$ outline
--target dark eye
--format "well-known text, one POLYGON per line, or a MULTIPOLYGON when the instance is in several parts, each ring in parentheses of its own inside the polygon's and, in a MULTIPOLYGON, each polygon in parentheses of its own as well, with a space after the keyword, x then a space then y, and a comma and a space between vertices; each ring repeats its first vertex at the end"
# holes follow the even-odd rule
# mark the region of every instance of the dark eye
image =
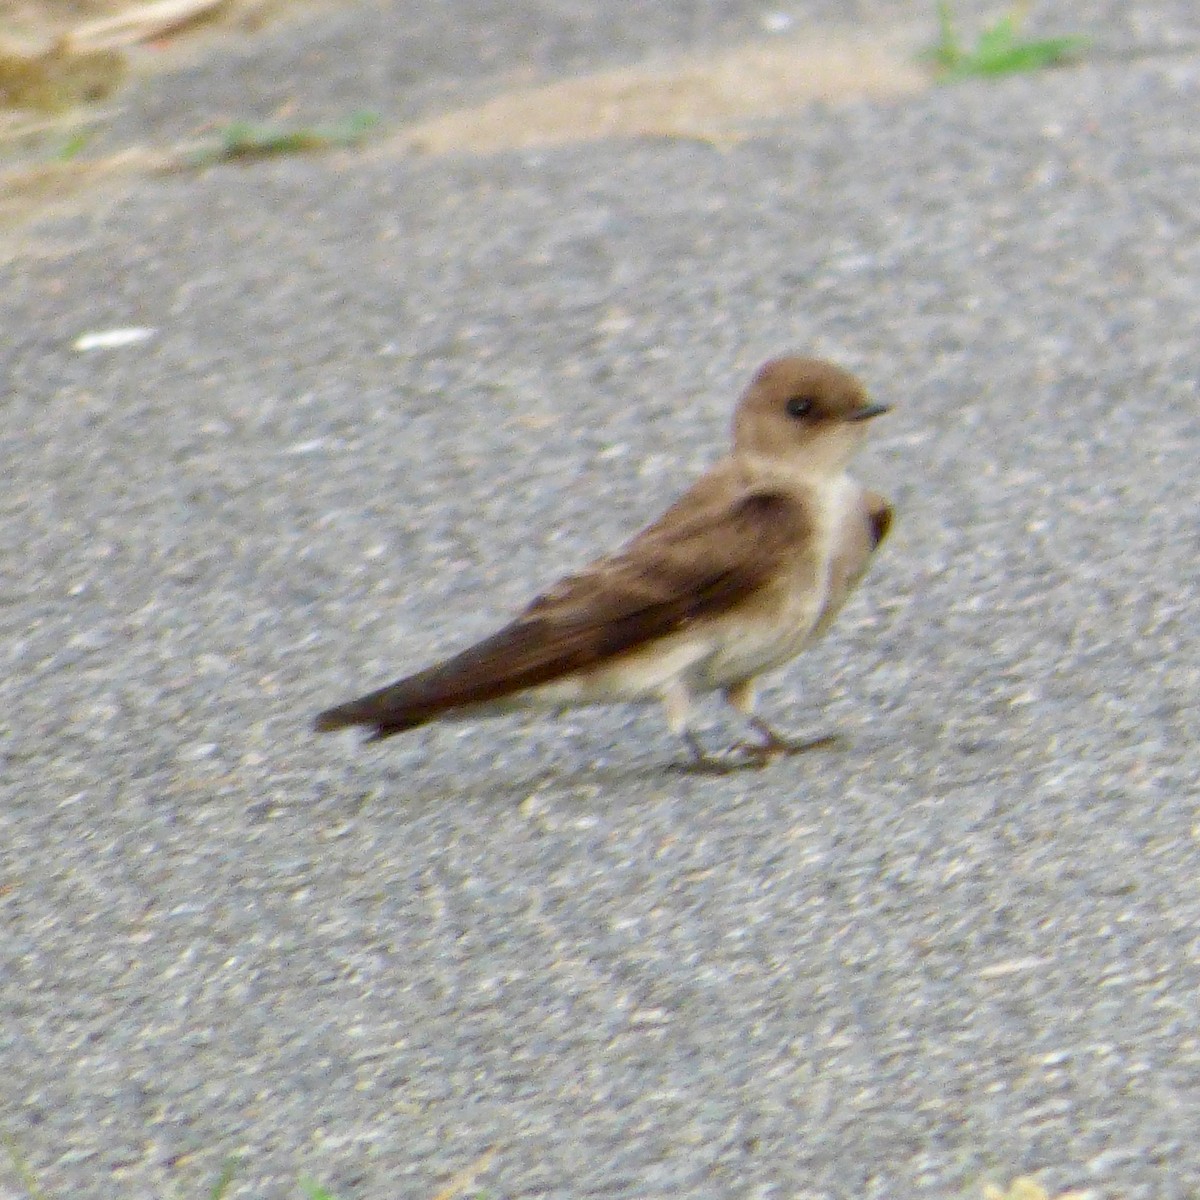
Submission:
POLYGON ((793 418, 802 419, 812 415, 815 407, 815 401, 811 396, 799 395, 789 399, 786 404, 786 413, 793 418))

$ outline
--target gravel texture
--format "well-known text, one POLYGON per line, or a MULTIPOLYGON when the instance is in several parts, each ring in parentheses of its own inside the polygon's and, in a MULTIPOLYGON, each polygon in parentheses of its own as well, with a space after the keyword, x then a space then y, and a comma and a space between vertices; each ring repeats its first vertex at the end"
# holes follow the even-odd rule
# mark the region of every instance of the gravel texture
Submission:
MULTIPOLYGON (((1200 54, 1186 50, 1192 5, 1111 6, 1079 4, 1075 24, 1118 51, 1067 71, 816 108, 729 147, 647 139, 478 158, 406 159, 377 148, 156 178, 24 231, 0 288, 4 375, 0 862, 0 1119, 47 1196, 205 1196, 227 1155, 242 1158, 233 1196, 294 1197, 306 1173, 346 1200, 426 1200, 493 1147, 468 1195, 511 1198, 960 1197, 1020 1174, 1104 1200, 1180 1200, 1200 1194, 1200 952, 1196 462, 1200 453, 1200 54), (872 574, 827 641, 774 681, 765 709, 787 731, 843 734, 840 748, 721 779, 671 773, 681 754, 654 711, 618 709, 436 729, 370 749, 308 732, 314 710, 464 645, 557 575, 633 532, 723 448, 732 401, 759 359, 790 348, 835 356, 893 404, 858 472, 897 501, 897 526, 872 574), (156 328, 150 341, 79 353, 79 334, 129 325, 156 328)), ((543 52, 572 66, 689 37, 682 9, 634 43, 580 4, 570 39, 543 52)), ((507 32, 499 57, 516 56, 533 9, 479 3, 480 25, 507 32)), ((338 15, 348 48, 378 53, 387 5, 338 15)), ((284 29, 298 71, 325 17, 284 29)), ((203 63, 179 94, 200 105, 203 63)), ((751 33, 760 9, 720 17, 751 33)))

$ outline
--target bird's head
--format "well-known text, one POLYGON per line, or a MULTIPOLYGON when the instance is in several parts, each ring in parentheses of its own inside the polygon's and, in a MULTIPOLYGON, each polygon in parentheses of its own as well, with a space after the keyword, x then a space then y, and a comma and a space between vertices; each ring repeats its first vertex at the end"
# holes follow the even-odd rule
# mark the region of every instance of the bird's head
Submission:
POLYGON ((835 475, 844 470, 863 440, 868 420, 889 410, 887 405, 873 403, 860 382, 852 374, 831 363, 819 359, 795 356, 773 359, 760 368, 737 406, 733 426, 735 455, 778 461, 790 471, 800 470, 812 475, 835 475))

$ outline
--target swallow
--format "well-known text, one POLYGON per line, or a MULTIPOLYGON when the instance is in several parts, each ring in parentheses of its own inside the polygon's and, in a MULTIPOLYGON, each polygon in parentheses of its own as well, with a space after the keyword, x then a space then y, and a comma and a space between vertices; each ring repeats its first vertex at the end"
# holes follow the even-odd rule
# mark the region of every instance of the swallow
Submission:
POLYGON ((659 518, 618 550, 554 584, 496 633, 442 662, 319 714, 314 725, 321 732, 364 726, 373 742, 440 720, 473 718, 529 709, 552 711, 601 703, 661 703, 668 727, 686 742, 695 766, 758 765, 807 747, 779 736, 755 712, 756 683, 761 675, 787 663, 824 633, 862 577, 892 523, 892 508, 882 496, 861 486, 847 471, 871 421, 890 406, 873 402, 854 375, 824 360, 790 355, 762 365, 735 408, 731 450, 659 518), (694 701, 715 691, 742 716, 758 740, 738 743, 726 756, 710 757, 692 728, 694 701))

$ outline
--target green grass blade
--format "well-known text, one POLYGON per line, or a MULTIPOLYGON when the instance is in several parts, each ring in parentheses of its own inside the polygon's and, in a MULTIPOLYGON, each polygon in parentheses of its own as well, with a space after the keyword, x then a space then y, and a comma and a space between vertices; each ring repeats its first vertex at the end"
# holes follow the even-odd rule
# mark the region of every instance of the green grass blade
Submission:
POLYGON ((310 1200, 336 1200, 335 1195, 309 1177, 301 1177, 300 1186, 310 1200))
POLYGON ((952 82, 973 77, 992 77, 1038 70, 1066 62, 1080 54, 1088 44, 1086 38, 1075 36, 1040 39, 1024 39, 1020 37, 1023 8, 1015 8, 983 29, 973 49, 964 49, 957 37, 948 0, 939 0, 938 9, 939 38, 926 57, 938 67, 938 77, 941 82, 952 82))
POLYGON ((998 19, 995 23, 985 28, 979 37, 974 57, 982 63, 1001 58, 1011 53, 1018 43, 1016 22, 1010 15, 998 19))
POLYGON ((5 1133, 2 1138, 15 1173, 28 1194, 32 1200, 48 1200, 44 1191, 40 1188, 34 1175, 23 1155, 16 1140, 12 1135, 5 1133))
POLYGON ((937 7, 939 31, 938 40, 929 53, 929 59, 944 69, 952 69, 961 61, 962 53, 958 40, 948 0, 940 0, 937 7))
POLYGON ((245 121, 233 121, 223 129, 214 144, 202 146, 186 158, 185 165, 196 167, 231 161, 261 158, 290 153, 302 153, 359 144, 379 121, 377 114, 359 111, 342 121, 327 124, 293 128, 245 121))
POLYGON ((231 1186, 235 1176, 241 1166, 241 1161, 235 1156, 230 1156, 223 1164, 220 1172, 209 1194, 209 1200, 222 1200, 231 1186))

